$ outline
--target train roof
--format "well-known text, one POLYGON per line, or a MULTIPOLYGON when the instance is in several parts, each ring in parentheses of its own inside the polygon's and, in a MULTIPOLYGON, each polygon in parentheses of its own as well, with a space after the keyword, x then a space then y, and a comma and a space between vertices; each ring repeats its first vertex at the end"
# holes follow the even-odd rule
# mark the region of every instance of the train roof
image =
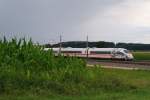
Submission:
MULTIPOLYGON (((90 51, 114 51, 114 50, 118 51, 123 50, 127 50, 123 48, 89 48, 90 51)), ((85 48, 72 48, 68 47, 70 48, 61 48, 61 50, 64 51, 82 51, 87 49, 85 48)), ((43 50, 47 50, 51 49, 56 50, 56 51, 60 49, 60 48, 46 48, 43 50)))

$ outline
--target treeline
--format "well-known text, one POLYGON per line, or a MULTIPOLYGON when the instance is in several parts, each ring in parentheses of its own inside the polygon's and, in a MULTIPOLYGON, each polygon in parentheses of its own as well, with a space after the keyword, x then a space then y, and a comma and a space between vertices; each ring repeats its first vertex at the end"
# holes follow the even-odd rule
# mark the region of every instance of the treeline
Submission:
POLYGON ((142 44, 128 43, 118 43, 117 46, 119 48, 125 48, 129 50, 140 50, 149 51, 150 49, 150 44, 142 44))
MULTIPOLYGON (((90 47, 105 48, 125 48, 129 50, 143 50, 147 51, 150 50, 150 44, 146 44, 134 43, 118 43, 116 44, 113 42, 97 41, 99 42, 88 42, 88 46, 90 47)), ((79 48, 85 48, 86 46, 86 41, 71 41, 67 42, 62 42, 62 47, 66 47, 79 48)), ((54 45, 48 44, 46 44, 45 47, 59 47, 60 45, 60 43, 56 44, 52 44, 54 45)))

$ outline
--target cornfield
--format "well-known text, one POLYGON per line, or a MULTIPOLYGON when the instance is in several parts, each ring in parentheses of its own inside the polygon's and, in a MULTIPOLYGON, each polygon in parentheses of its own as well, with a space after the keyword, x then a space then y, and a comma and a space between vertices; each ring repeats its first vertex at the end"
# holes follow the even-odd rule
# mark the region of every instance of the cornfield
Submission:
POLYGON ((80 80, 78 79, 83 72, 85 68, 85 61, 73 57, 69 58, 64 58, 63 56, 55 57, 52 51, 51 50, 47 51, 44 51, 44 47, 38 45, 34 45, 32 41, 32 40, 27 41, 24 39, 18 39, 20 40, 15 39, 15 38, 9 41, 5 40, 7 39, 5 37, 4 39, 0 41, 0 79, 1 83, 0 90, 6 90, 4 88, 7 82, 4 82, 3 78, 10 78, 4 81, 8 81, 14 79, 19 80, 15 83, 19 88, 23 81, 36 80, 52 80, 53 82, 58 81, 64 81, 67 76, 69 82, 72 78, 76 78, 76 80, 80 80), (5 76, 6 74, 7 76, 7 77, 5 76), (70 80, 69 78, 70 76, 70 80))

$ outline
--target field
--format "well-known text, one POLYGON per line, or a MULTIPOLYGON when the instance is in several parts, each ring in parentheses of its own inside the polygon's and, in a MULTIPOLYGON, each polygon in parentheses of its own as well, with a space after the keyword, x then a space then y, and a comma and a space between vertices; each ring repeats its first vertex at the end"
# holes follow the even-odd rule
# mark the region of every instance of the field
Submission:
POLYGON ((141 51, 139 52, 132 52, 135 59, 136 60, 150 60, 150 52, 149 51, 145 52, 146 51, 141 51))
POLYGON ((76 99, 83 100, 100 100, 98 99, 107 100, 145 100, 149 100, 150 96, 149 97, 150 89, 150 71, 143 71, 139 70, 135 71, 120 70, 114 69, 103 69, 99 66, 95 66, 94 68, 90 68, 86 67, 86 61, 74 57, 70 57, 66 58, 60 55, 57 57, 55 57, 51 50, 47 51, 43 51, 44 47, 38 45, 34 45, 31 40, 27 41, 24 39, 16 40, 18 39, 14 39, 7 41, 5 37, 4 39, 0 40, 0 100, 51 100, 71 100, 69 99, 76 100, 76 99))
MULTIPOLYGON (((4 95, 0 96, 0 100, 38 100, 76 100, 149 100, 150 96, 149 94, 150 94, 150 73, 149 71, 139 71, 141 70, 135 71, 136 70, 130 71, 126 70, 108 69, 101 69, 100 71, 102 75, 102 76, 99 76, 101 80, 102 77, 108 82, 103 82, 103 84, 109 84, 107 79, 105 78, 109 78, 116 79, 110 84, 114 84, 112 88, 112 86, 108 87, 104 89, 97 89, 97 87, 95 86, 93 86, 94 91, 89 90, 88 92, 90 93, 86 93, 75 95, 71 95, 63 94, 63 95, 56 93, 46 94, 41 94, 37 95, 32 93, 27 93, 24 95, 14 95, 8 94, 10 95, 4 95), (121 84, 119 83, 128 84, 127 86, 120 86, 121 84), (113 88, 117 88, 118 89, 113 89, 113 88)), ((97 79, 99 79, 98 77, 97 79)), ((111 82, 110 80, 109 82, 111 82)), ((80 89, 79 87, 78 89, 80 89)))

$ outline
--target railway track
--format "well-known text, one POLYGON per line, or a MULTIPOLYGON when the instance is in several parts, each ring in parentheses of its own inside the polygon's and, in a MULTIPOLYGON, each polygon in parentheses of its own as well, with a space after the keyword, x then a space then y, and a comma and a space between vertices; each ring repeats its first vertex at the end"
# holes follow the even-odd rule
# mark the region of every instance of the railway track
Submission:
POLYGON ((113 69, 113 67, 126 68, 133 68, 150 70, 150 61, 121 61, 107 60, 102 60, 88 59, 87 62, 87 64, 92 65, 98 65, 107 66, 111 66, 113 69))
POLYGON ((150 61, 126 61, 112 60, 99 60, 95 59, 97 60, 93 59, 89 59, 86 61, 91 62, 96 62, 103 63, 101 62, 112 63, 117 63, 126 64, 130 64, 143 65, 150 65, 150 61))

